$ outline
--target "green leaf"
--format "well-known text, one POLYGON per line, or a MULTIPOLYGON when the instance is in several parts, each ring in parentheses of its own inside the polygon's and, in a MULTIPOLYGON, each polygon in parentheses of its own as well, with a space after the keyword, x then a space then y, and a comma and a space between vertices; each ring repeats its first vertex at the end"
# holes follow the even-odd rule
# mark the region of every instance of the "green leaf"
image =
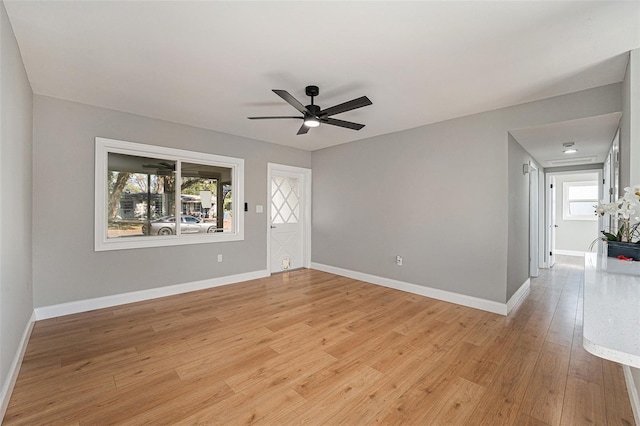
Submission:
POLYGON ((619 237, 613 234, 603 231, 602 230, 602 234, 606 237, 608 241, 620 241, 619 237))

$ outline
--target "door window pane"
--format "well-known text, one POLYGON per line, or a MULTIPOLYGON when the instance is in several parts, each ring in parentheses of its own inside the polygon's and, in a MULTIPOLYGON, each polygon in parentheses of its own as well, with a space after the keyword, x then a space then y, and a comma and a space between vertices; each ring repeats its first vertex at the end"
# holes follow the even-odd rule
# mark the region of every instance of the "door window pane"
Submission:
POLYGON ((272 218, 272 223, 278 224, 298 223, 300 211, 299 204, 299 178, 276 176, 272 178, 272 205, 271 212, 272 218))

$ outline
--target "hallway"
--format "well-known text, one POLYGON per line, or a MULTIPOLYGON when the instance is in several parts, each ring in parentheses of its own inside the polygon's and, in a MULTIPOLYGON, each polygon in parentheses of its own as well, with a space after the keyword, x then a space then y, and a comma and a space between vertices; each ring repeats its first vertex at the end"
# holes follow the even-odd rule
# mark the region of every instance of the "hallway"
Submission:
POLYGON ((540 375, 537 380, 544 381, 544 370, 554 368, 555 372, 547 377, 548 382, 555 376, 557 392, 564 393, 565 408, 562 413, 562 424, 635 424, 620 365, 591 355, 582 347, 582 325, 583 295, 582 286, 584 263, 583 257, 574 256, 556 255, 556 265, 550 269, 541 269, 538 277, 532 279, 530 294, 519 309, 525 309, 534 304, 536 312, 530 321, 537 323, 542 330, 546 329, 545 347, 536 367, 540 375), (564 422, 565 418, 571 418, 572 422, 564 422))

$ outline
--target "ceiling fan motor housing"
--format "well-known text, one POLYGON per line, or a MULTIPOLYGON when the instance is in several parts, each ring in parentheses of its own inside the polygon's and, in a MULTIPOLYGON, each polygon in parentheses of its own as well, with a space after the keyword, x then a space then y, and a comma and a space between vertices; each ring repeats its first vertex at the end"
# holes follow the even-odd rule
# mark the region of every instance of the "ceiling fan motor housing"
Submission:
POLYGON ((316 105, 307 105, 306 107, 309 111, 311 116, 319 117, 321 109, 320 106, 316 105))
POLYGON ((305 87, 305 92, 307 96, 314 97, 319 95, 319 90, 318 86, 312 85, 305 87))

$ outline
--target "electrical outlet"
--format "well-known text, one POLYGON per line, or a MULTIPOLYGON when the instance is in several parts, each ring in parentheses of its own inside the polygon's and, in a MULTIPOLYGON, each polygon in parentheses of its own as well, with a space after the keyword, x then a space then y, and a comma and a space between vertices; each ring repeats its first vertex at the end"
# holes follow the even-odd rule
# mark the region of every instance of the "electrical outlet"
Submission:
POLYGON ((397 257, 396 255, 396 262, 397 266, 401 266, 403 265, 403 261, 402 257, 398 255, 397 257))
POLYGON ((222 262, 223 260, 223 256, 222 254, 218 254, 217 259, 218 262, 222 262))

